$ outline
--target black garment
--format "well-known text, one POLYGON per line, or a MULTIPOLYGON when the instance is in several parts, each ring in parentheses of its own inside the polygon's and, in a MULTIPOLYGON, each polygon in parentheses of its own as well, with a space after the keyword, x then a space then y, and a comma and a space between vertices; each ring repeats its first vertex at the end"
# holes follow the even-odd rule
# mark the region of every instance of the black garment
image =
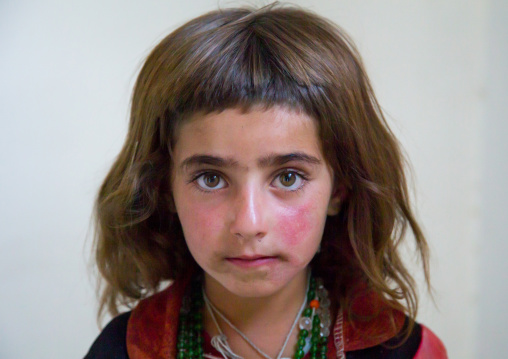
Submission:
POLYGON ((127 312, 122 314, 121 314, 110 321, 110 323, 106 326, 92 345, 88 353, 84 359, 128 359, 126 338, 127 330, 127 325, 131 312, 127 312))
POLYGON ((416 322, 410 335, 402 345, 400 344, 404 338, 409 322, 407 316, 404 325, 400 333, 395 337, 380 345, 356 351, 346 352, 346 359, 405 359, 414 358, 419 348, 422 337, 422 327, 416 322))
MULTIPOLYGON (((128 359, 126 340, 127 325, 131 312, 126 312, 114 318, 104 329, 93 344, 90 350, 84 359, 128 359)), ((422 338, 421 331, 421 326, 416 323, 408 339, 401 345, 399 345, 404 336, 401 334, 380 345, 356 351, 346 352, 346 359, 408 359, 413 358, 418 350, 422 338)), ((402 333, 408 324, 407 317, 403 328, 402 333)))

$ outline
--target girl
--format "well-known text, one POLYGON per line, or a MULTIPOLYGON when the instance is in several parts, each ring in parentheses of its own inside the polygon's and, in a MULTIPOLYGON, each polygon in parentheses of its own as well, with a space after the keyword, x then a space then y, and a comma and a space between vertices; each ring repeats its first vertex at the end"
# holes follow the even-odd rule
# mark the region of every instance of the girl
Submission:
POLYGON ((85 358, 233 358, 446 358, 445 348, 432 332, 414 321, 417 308, 416 286, 396 250, 408 226, 413 233, 428 283, 427 244, 410 208, 400 148, 386 124, 356 50, 343 31, 321 17, 302 10, 272 5, 261 9, 230 9, 210 12, 187 23, 162 40, 149 55, 139 75, 134 90, 128 136, 120 154, 101 187, 96 206, 98 234, 95 245, 97 265, 104 280, 100 310, 116 315, 121 304, 135 308, 114 318, 96 341, 85 358), (160 290, 163 282, 172 281, 168 288, 160 290))

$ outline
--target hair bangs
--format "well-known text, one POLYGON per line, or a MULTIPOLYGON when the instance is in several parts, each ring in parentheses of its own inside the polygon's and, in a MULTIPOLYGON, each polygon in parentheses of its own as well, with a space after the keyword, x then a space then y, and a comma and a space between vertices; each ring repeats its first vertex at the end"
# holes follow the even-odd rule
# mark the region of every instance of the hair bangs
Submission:
POLYGON ((269 16, 274 14, 260 14, 255 12, 245 14, 235 21, 208 27, 204 30, 189 34, 182 34, 178 37, 186 36, 186 41, 179 42, 180 48, 170 46, 165 50, 173 55, 167 58, 175 62, 167 65, 165 73, 158 76, 159 81, 171 83, 172 89, 161 88, 166 93, 162 101, 168 101, 168 109, 179 114, 198 112, 212 112, 234 107, 239 107, 246 110, 255 105, 267 106, 284 105, 311 113, 313 105, 308 93, 315 92, 309 88, 324 85, 323 75, 315 70, 317 61, 312 52, 310 44, 304 44, 293 28, 281 26, 269 16))

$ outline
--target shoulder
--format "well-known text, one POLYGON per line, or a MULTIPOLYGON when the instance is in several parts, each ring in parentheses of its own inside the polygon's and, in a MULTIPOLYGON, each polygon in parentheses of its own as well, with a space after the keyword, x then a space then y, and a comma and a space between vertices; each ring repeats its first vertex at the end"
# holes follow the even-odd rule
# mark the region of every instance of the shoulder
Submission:
POLYGON ((94 342, 84 359, 128 359, 126 340, 127 325, 132 312, 127 312, 122 314, 121 314, 110 321, 94 342))
POLYGON ((406 318, 404 325, 398 334, 383 343, 366 348, 347 352, 347 359, 372 359, 376 358, 391 359, 405 359, 414 358, 419 348, 422 336, 422 328, 419 324, 415 323, 409 336, 406 339, 405 336, 409 320, 406 318))
POLYGON ((441 359, 447 359, 446 351, 442 342, 426 327, 415 322, 410 326, 411 321, 403 312, 395 309, 386 302, 380 295, 364 286, 359 286, 353 300, 350 315, 342 321, 338 315, 334 330, 341 334, 345 350, 348 359, 378 358, 389 359, 424 359, 428 358, 441 359), (342 325, 342 331, 336 331, 342 325), (407 334, 410 327, 412 332, 407 334))
POLYGON ((414 359, 424 359, 428 358, 445 359, 447 358, 447 354, 446 349, 444 345, 440 339, 429 329, 425 326, 421 325, 422 330, 421 341, 418 351, 414 359))

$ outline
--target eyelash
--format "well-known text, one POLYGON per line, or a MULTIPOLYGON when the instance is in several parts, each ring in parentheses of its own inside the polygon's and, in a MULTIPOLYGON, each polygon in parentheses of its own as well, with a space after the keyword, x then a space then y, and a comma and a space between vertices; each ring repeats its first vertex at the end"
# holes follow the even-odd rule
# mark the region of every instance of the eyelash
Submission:
MULTIPOLYGON (((279 179, 282 175, 291 173, 296 175, 297 177, 301 179, 302 183, 298 188, 290 190, 285 190, 280 187, 275 187, 287 192, 295 193, 300 191, 304 188, 307 183, 309 179, 305 174, 300 171, 292 169, 285 169, 275 174, 273 179, 270 183, 272 184, 275 181, 279 179)), ((204 171, 202 172, 196 173, 188 183, 194 183, 196 189, 202 192, 207 193, 212 193, 218 190, 224 188, 214 189, 206 189, 198 184, 197 181, 202 177, 207 175, 210 176, 219 176, 220 180, 225 181, 224 176, 218 172, 212 171, 204 171)))

